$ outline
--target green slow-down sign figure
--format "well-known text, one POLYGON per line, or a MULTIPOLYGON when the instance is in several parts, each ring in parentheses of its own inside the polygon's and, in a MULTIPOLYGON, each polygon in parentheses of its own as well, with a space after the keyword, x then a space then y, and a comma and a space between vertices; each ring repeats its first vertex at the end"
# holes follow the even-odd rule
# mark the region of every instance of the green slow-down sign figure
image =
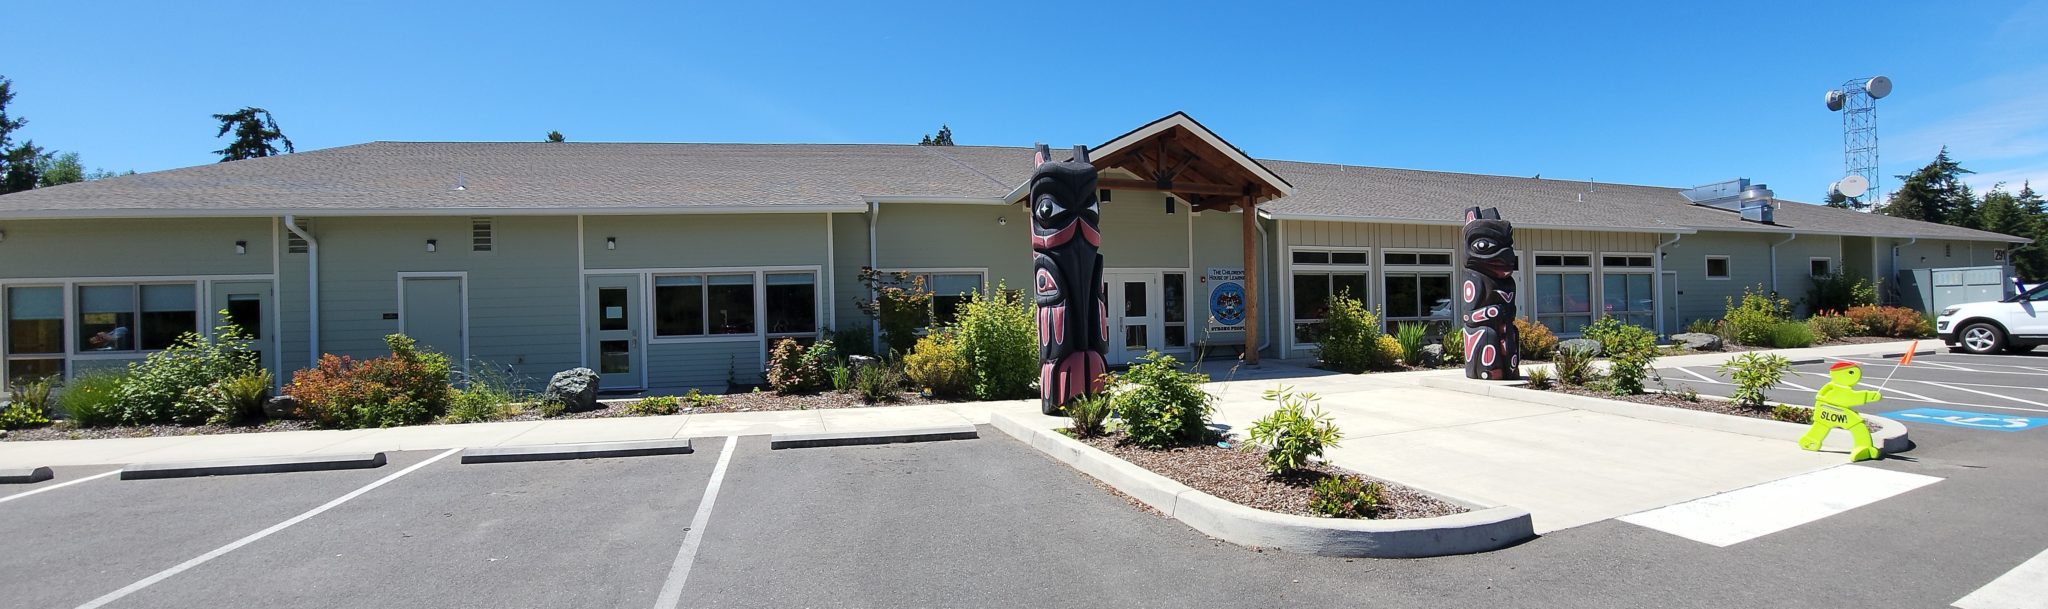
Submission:
POLYGON ((1883 399, 1880 392, 1854 389, 1862 377, 1860 365, 1842 361, 1832 366, 1829 371, 1830 381, 1819 390, 1814 407, 1811 428, 1799 440, 1800 448, 1811 451, 1818 451, 1831 431, 1837 428, 1849 431, 1854 439, 1854 448, 1850 457, 1852 462, 1879 459, 1880 453, 1873 445, 1870 431, 1864 419, 1854 408, 1883 399))

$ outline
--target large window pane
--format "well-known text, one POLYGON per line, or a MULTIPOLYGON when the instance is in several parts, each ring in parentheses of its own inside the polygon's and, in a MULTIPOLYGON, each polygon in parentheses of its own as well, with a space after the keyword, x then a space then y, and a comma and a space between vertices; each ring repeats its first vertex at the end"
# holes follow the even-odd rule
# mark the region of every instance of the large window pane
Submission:
POLYGON ((1562 294, 1565 300, 1563 311, 1571 313, 1583 313, 1591 311, 1592 304, 1590 294, 1590 276, 1585 274, 1572 274, 1563 276, 1563 285, 1562 294))
POLYGON ((933 293, 932 301, 933 321, 935 325, 942 326, 951 325, 956 321, 961 304, 965 301, 967 292, 979 292, 982 288, 982 278, 980 274, 932 274, 927 281, 927 289, 933 293))
POLYGON ((63 353, 63 293, 60 287, 18 287, 7 289, 8 330, 6 352, 11 355, 63 353))
MULTIPOLYGON (((1167 273, 1163 275, 1162 301, 1164 320, 1169 323, 1180 323, 1186 321, 1185 300, 1185 275, 1178 273, 1167 273)), ((1171 345, 1176 343, 1169 338, 1167 342, 1171 345)))
POLYGON ((19 382, 63 375, 65 361, 61 358, 48 358, 46 359, 17 359, 8 361, 6 367, 6 381, 9 386, 19 382))
POLYGON ((1369 292, 1367 288, 1367 275, 1362 274, 1332 274, 1330 290, 1332 297, 1341 295, 1361 301, 1368 300, 1369 292))
POLYGON ((1537 307, 1539 312, 1543 314, 1561 313, 1564 309, 1560 286, 1562 282, 1561 276, 1554 274, 1538 274, 1536 278, 1537 298, 1537 307))
POLYGON ((1321 319, 1327 309, 1330 287, 1329 276, 1320 274, 1308 275, 1297 274, 1293 279, 1294 299, 1294 317, 1298 319, 1321 319))
POLYGON ((813 333, 817 331, 817 310, 815 276, 810 273, 772 273, 767 275, 766 294, 768 333, 813 333))
POLYGON ((1627 276, 1610 274, 1603 276, 1603 312, 1610 314, 1622 313, 1628 311, 1627 276))
POLYGON ((708 277, 708 305, 709 325, 712 334, 750 334, 755 332, 753 278, 751 274, 741 275, 713 275, 708 277))
POLYGON ((1414 318, 1422 316, 1419 304, 1419 290, 1416 277, 1411 275, 1386 275, 1385 280, 1385 315, 1389 318, 1414 318))
POLYGON ((145 349, 163 349, 168 347, 184 334, 197 331, 196 290, 194 284, 161 284, 140 286, 142 315, 140 330, 140 348, 145 349))
POLYGON ((1424 275, 1418 277, 1418 287, 1422 304, 1428 317, 1446 319, 1453 317, 1454 304, 1452 296, 1452 278, 1448 275, 1424 275))
POLYGON ((80 351, 126 351, 135 349, 135 285, 115 286, 83 286, 78 289, 78 338, 80 351))
POLYGON ((685 277, 656 277, 655 282, 654 326, 657 336, 697 336, 705 334, 704 317, 704 288, 702 277, 689 276, 685 277))

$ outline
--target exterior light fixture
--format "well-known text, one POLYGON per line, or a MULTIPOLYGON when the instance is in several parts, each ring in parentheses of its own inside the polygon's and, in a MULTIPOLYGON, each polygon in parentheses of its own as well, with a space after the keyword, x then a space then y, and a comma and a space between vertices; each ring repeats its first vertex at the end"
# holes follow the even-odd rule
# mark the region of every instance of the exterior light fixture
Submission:
POLYGON ((428 239, 426 242, 426 251, 430 253, 437 251, 437 240, 433 239, 428 239))
POLYGON ((235 253, 238 255, 246 254, 247 241, 239 240, 235 242, 235 253))
POLYGON ((616 237, 607 237, 605 245, 607 250, 616 250, 616 237))
POLYGON ((1166 214, 1171 215, 1175 214, 1175 206, 1176 202, 1174 197, 1171 194, 1165 197, 1165 210, 1166 214))

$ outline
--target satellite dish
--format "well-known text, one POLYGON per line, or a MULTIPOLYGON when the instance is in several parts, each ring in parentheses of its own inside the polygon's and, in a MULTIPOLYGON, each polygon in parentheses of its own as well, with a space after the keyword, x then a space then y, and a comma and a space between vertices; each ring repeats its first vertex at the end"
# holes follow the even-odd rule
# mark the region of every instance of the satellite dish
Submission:
POLYGON ((1859 175, 1850 175, 1835 183, 1835 189, 1843 195, 1851 198, 1860 197, 1868 192, 1869 184, 1865 178, 1859 175))
POLYGON ((1881 99, 1887 96, 1892 90, 1892 82, 1887 76, 1877 76, 1868 80, 1864 86, 1865 91, 1874 99, 1881 99))
POLYGON ((1846 96, 1841 90, 1831 90, 1826 93, 1825 101, 1826 107, 1831 111, 1839 111, 1844 107, 1846 96))

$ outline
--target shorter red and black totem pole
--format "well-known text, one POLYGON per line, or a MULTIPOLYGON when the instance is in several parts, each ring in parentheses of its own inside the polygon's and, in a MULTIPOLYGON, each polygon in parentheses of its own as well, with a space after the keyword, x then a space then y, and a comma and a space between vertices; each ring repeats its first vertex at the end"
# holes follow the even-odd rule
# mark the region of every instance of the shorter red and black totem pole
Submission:
POLYGON ((1062 405, 1079 396, 1101 392, 1107 346, 1106 303, 1102 291, 1103 261, 1099 253, 1100 244, 1097 169, 1089 162, 1086 147, 1076 146, 1072 161, 1053 162, 1049 148, 1041 143, 1037 148, 1036 167, 1030 181, 1030 195, 1038 333, 1041 350, 1041 409, 1044 414, 1058 414, 1062 405))
POLYGON ((1516 317, 1516 284, 1512 274, 1520 266, 1514 247, 1512 224, 1501 219, 1496 208, 1474 208, 1467 209, 1462 233, 1466 256, 1462 273, 1461 300, 1466 313, 1463 317, 1463 340, 1467 377, 1475 379, 1511 380, 1520 378, 1520 343, 1518 330, 1514 324, 1516 317))

